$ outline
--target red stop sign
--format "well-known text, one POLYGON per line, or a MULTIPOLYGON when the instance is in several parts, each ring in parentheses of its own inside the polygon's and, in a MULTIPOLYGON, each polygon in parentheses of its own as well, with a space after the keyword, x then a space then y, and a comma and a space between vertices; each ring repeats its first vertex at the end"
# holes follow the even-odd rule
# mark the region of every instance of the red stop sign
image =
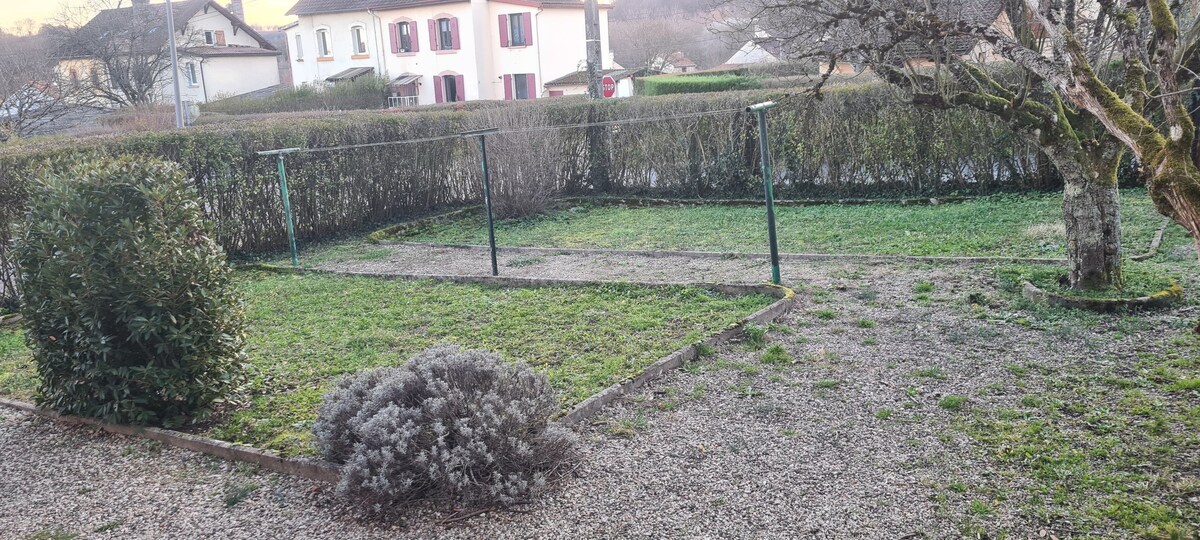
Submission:
POLYGON ((602 85, 603 97, 607 98, 611 98, 616 95, 617 87, 616 81, 610 76, 605 76, 602 80, 602 85))

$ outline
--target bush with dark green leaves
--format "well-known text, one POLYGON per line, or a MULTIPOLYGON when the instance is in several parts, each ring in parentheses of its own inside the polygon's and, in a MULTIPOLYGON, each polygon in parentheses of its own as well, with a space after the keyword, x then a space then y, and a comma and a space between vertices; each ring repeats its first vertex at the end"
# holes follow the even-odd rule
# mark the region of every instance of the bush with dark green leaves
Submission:
POLYGON ((40 379, 38 404, 68 414, 100 418, 108 421, 173 426, 203 418, 239 384, 244 363, 242 309, 223 250, 213 241, 196 196, 188 190, 182 171, 174 164, 126 157, 75 164, 45 175, 32 191, 27 223, 19 234, 15 252, 24 299, 21 310, 40 379))

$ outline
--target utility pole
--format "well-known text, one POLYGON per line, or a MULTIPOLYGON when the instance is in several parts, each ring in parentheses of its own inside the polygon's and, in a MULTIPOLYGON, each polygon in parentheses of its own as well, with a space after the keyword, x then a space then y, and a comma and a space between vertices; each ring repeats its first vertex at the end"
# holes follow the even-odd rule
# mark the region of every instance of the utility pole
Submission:
POLYGON ((587 54, 588 89, 591 99, 600 99, 602 95, 602 55, 600 21, 600 16, 598 0, 585 0, 585 18, 587 54))
POLYGON ((171 60, 174 95, 175 119, 177 128, 183 128, 185 124, 181 98, 178 58, 175 33, 175 28, 172 3, 171 0, 166 0, 165 7, 166 5, 169 52, 171 60))

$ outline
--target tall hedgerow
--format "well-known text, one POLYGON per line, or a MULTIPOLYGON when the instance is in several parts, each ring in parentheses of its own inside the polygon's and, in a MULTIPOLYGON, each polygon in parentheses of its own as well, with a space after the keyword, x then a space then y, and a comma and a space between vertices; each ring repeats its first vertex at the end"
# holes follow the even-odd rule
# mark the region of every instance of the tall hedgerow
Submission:
POLYGON ((14 254, 24 298, 22 312, 40 381, 38 403, 64 413, 139 424, 176 425, 206 416, 238 383, 243 365, 243 323, 240 304, 223 250, 213 241, 196 196, 188 188, 179 166, 163 162, 125 157, 77 164, 48 173, 33 187, 27 219, 19 235, 14 254))

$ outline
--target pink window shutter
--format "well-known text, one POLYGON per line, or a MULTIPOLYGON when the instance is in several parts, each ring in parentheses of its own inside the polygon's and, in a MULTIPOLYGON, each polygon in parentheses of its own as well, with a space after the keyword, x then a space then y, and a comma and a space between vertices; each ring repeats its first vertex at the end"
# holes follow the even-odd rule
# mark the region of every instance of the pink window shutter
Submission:
POLYGON ((527 91, 529 99, 535 99, 540 96, 540 92, 536 89, 536 79, 535 74, 527 74, 527 91))
POLYGON ((459 50, 461 47, 461 43, 459 31, 458 17, 450 18, 451 31, 452 37, 452 50, 459 50))
POLYGON ((399 32, 398 28, 399 24, 397 23, 391 23, 389 25, 391 45, 391 50, 394 55, 400 52, 399 32))
POLYGON ((466 101, 465 90, 465 79, 463 75, 459 75, 455 77, 456 90, 457 96, 459 101, 466 101))
POLYGON ((498 15, 499 23, 499 32, 501 47, 510 47, 510 41, 508 23, 508 15, 498 15))
POLYGON ((444 102, 444 89, 443 91, 444 78, 440 76, 436 76, 434 82, 435 102, 440 104, 444 102))
POLYGON ((530 46, 534 44, 533 28, 532 23, 532 14, 527 12, 522 14, 524 35, 525 39, 525 45, 530 46))
POLYGON ((505 95, 505 100, 513 100, 514 96, 513 76, 507 74, 503 76, 503 80, 505 95))
POLYGON ((411 52, 415 53, 420 51, 419 44, 419 39, 417 26, 414 22, 410 22, 409 27, 411 47, 411 52))
POLYGON ((437 20, 432 19, 428 21, 428 25, 430 36, 429 35, 431 50, 435 51, 439 50, 437 20))

